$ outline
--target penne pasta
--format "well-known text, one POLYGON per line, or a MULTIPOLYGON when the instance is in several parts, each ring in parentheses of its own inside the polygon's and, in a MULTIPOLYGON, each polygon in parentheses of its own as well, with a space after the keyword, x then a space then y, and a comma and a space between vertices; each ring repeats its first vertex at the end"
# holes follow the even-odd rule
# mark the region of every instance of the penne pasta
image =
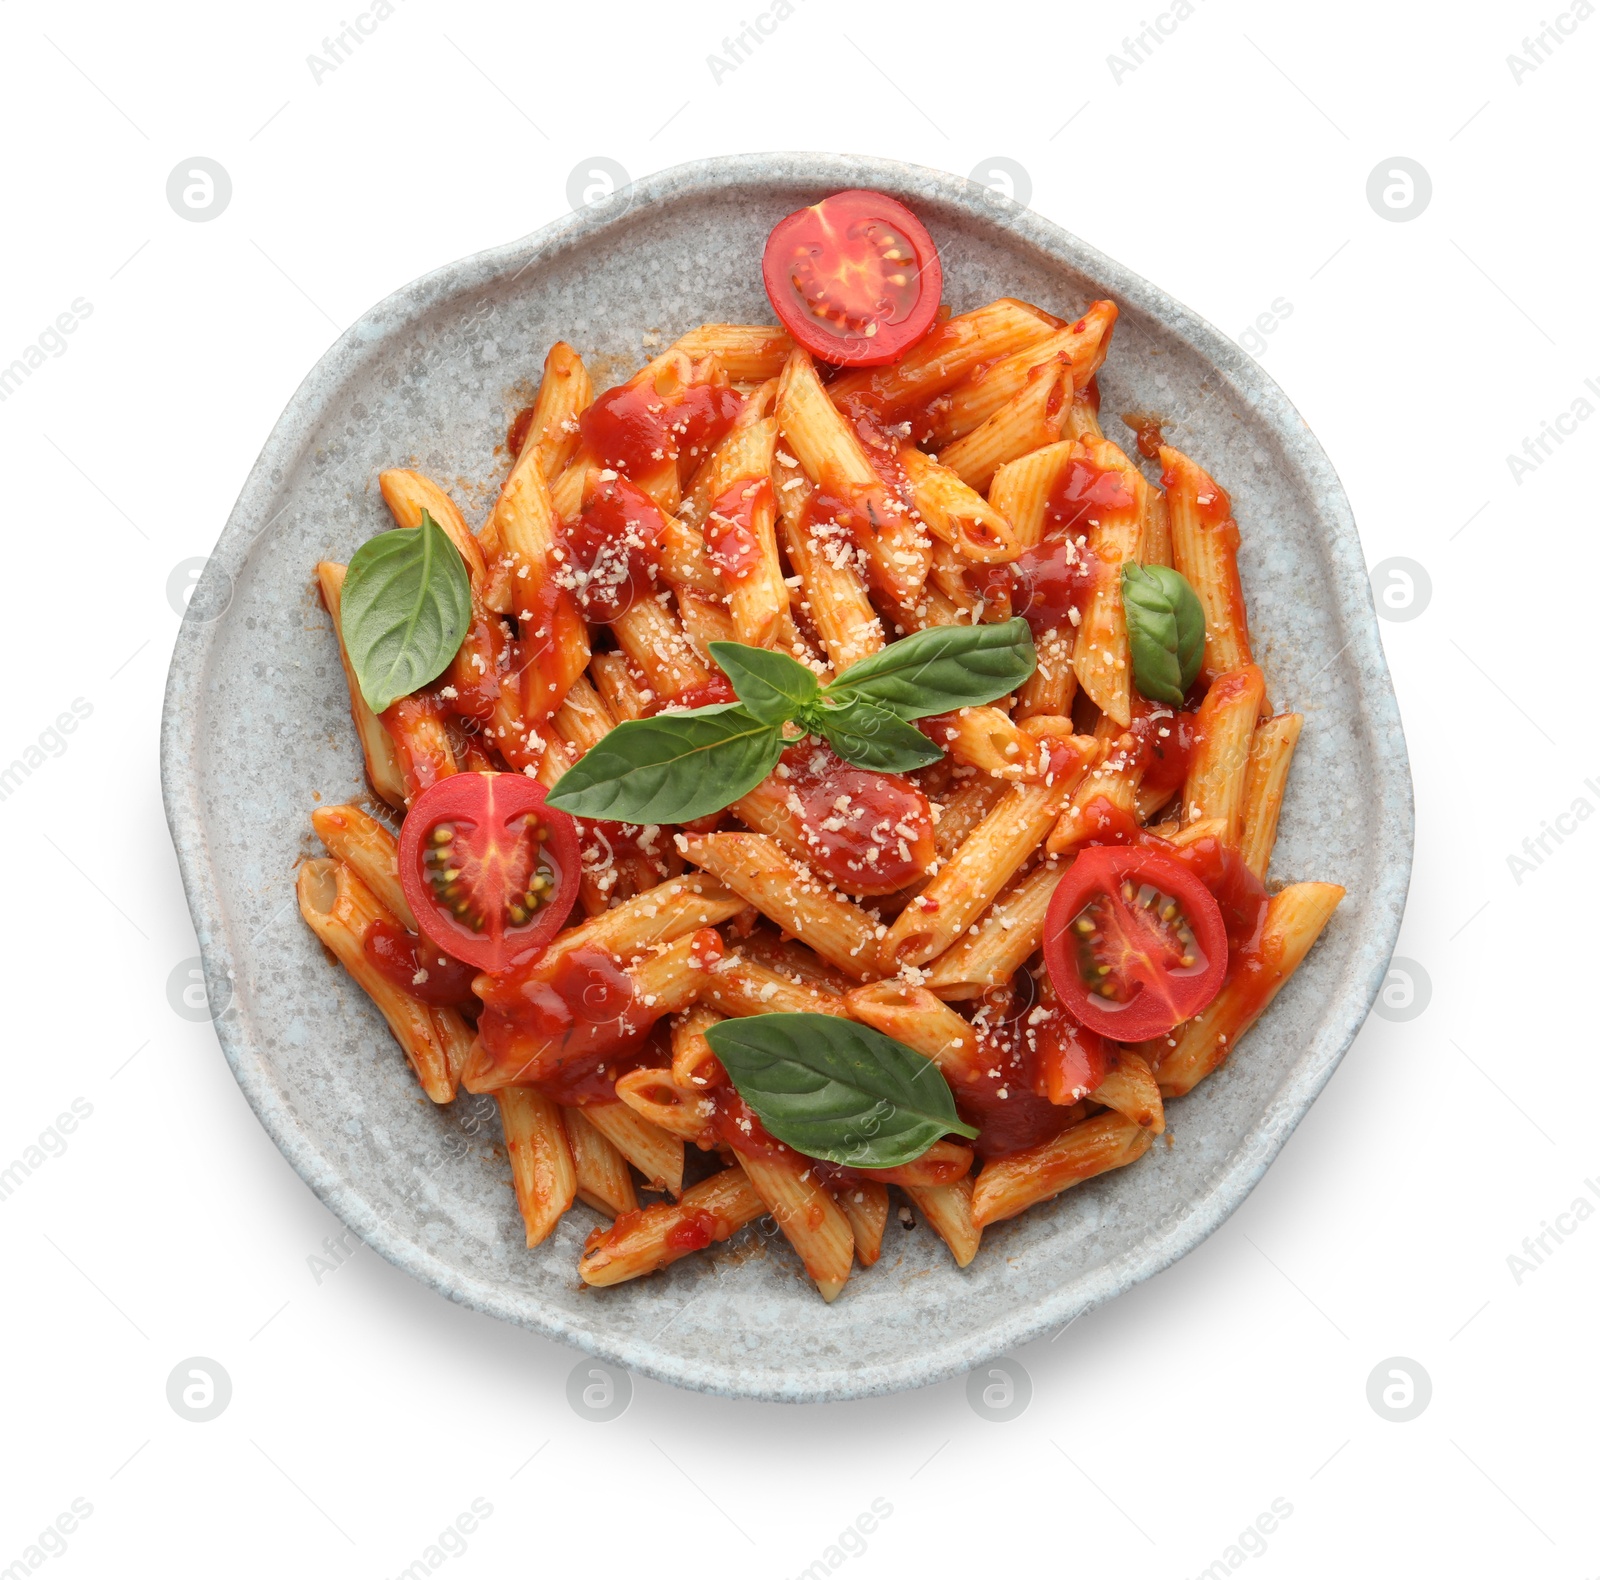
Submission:
POLYGON ((972 1216, 980 1227, 1007 1219, 1089 1178, 1136 1161, 1150 1147, 1152 1131, 1114 1112, 1095 1116, 1065 1130, 1054 1140, 986 1163, 977 1178, 973 1193, 972 1216))
POLYGON ((521 447, 513 457, 514 464, 531 449, 535 452, 539 469, 546 484, 554 481, 571 461, 580 443, 579 416, 594 399, 593 383, 580 355, 568 344, 556 341, 546 358, 543 373, 521 447))
POLYGON ((688 838, 682 849, 689 860, 706 871, 853 980, 865 980, 875 975, 877 922, 788 854, 777 842, 760 834, 723 833, 688 838))
POLYGON ((947 1184, 918 1187, 914 1186, 902 1187, 926 1220, 948 1247, 958 1267, 966 1268, 976 1256, 981 1240, 982 1226, 975 1216, 974 1182, 968 1177, 947 1184))
POLYGON ((667 1192, 675 1198, 683 1192, 684 1153, 682 1140, 644 1117, 621 1099, 617 1101, 587 1104, 584 1108, 585 1118, 644 1179, 648 1189, 667 1192))
POLYGON ((889 1206, 888 1188, 877 1181, 845 1179, 833 1188, 834 1198, 848 1221, 852 1233, 855 1259, 864 1267, 872 1265, 879 1259, 889 1206))
POLYGON ((1241 832, 1246 779, 1257 720, 1264 700, 1264 681, 1260 670, 1253 665, 1218 677, 1208 691, 1196 718, 1194 747, 1183 791, 1182 820, 1222 819, 1227 843, 1238 844, 1241 832))
POLYGON ((1003 890, 974 924, 934 962, 926 978, 926 987, 943 1000, 975 998, 987 988, 1005 985, 1041 945, 1048 904, 1066 868, 1053 861, 1037 867, 1012 887, 1003 890))
POLYGON ((720 1242, 763 1214, 766 1206, 742 1170, 734 1166, 691 1187, 678 1202, 654 1205, 619 1218, 610 1228, 591 1233, 579 1263, 579 1275, 589 1286, 610 1286, 653 1272, 711 1243, 720 1242))
POLYGON ((1260 879, 1265 880, 1276 839, 1278 821, 1293 753, 1303 725, 1303 715, 1289 712, 1264 721, 1253 731, 1242 793, 1240 853, 1249 869, 1260 879))
POLYGON ((909 482, 915 508, 931 535, 950 546, 967 562, 987 564, 1014 561, 1020 549, 1018 538, 1006 516, 952 470, 908 444, 900 449, 899 457, 909 482))
POLYGON ((849 1276, 854 1255, 854 1241, 850 1221, 833 1197, 815 1176, 809 1160, 789 1152, 766 1157, 734 1148, 734 1154, 745 1175, 801 1261, 825 1302, 831 1303, 842 1290, 849 1276))
POLYGON ((1256 956, 1244 964, 1198 1016, 1144 1048, 1164 1097, 1181 1096, 1220 1065, 1303 960, 1345 894, 1341 886, 1322 883, 1292 884, 1270 899, 1256 956))
POLYGON ((1239 530, 1232 516, 1230 497, 1193 460, 1167 445, 1158 450, 1168 505, 1173 567, 1189 581, 1200 601, 1206 618, 1205 673, 1214 677, 1252 664, 1247 616, 1238 567, 1239 530))
POLYGON ((535 1247, 545 1240, 576 1195, 576 1175, 560 1108, 556 1104, 528 1087, 510 1087, 496 1095, 518 1205, 525 1223, 527 1247, 535 1247))
POLYGON ((456 1010, 428 1006, 390 982, 367 957, 363 944, 372 922, 383 921, 398 927, 398 921, 348 867, 336 860, 318 859, 302 863, 297 881, 297 896, 302 918, 382 1013, 425 1092, 434 1103, 448 1103, 454 1099, 459 1071, 452 1066, 453 1046, 464 1027, 456 1010))
POLYGON ((1089 441, 1081 446, 1081 457, 1103 473, 1112 473, 1122 486, 1118 503, 1089 506, 1089 547, 1098 569, 1074 640, 1073 663, 1079 685, 1090 699, 1124 729, 1131 723, 1133 668, 1122 601, 1120 574, 1122 563, 1136 558, 1141 544, 1148 483, 1117 447, 1105 441, 1089 441))
POLYGON ((312 825, 331 856, 347 865, 408 932, 417 933, 417 924, 399 881, 397 843, 389 830, 357 805, 318 807, 312 814, 312 825))
POLYGON ((574 1169, 576 1199, 612 1218, 638 1210, 638 1199, 627 1163, 620 1152, 592 1124, 581 1107, 564 1107, 563 1119, 574 1169))
POLYGON ((987 490, 997 470, 1004 464, 1061 439, 1064 419, 1072 398, 1072 374, 1070 360, 1060 355, 1030 370, 1022 387, 983 423, 939 452, 938 463, 956 474, 975 490, 987 490))
POLYGON ((487 570, 481 547, 452 498, 438 485, 422 474, 409 469, 390 469, 379 475, 380 490, 398 529, 414 529, 420 526, 424 509, 449 537, 461 555, 474 590, 482 590, 487 570))
POLYGON ((1164 1111, 1160 1091, 1148 1062, 1132 1048, 1122 1047, 1115 1050, 1111 1067, 1090 1094, 1090 1101, 1101 1104, 1155 1134, 1163 1133, 1165 1128, 1164 1111))
POLYGON ((352 719, 362 750, 368 778, 378 795, 395 807, 403 807, 406 800, 405 779, 394 743, 386 728, 365 701, 347 651, 340 624, 340 599, 346 572, 345 565, 323 561, 317 565, 318 581, 323 600, 332 621, 348 691, 352 719))

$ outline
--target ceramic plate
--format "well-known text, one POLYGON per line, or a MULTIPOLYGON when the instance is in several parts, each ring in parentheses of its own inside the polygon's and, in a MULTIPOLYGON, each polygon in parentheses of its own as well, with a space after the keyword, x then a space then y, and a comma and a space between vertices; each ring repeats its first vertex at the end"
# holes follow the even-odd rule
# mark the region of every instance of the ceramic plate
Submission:
POLYGON ((1326 456, 1282 393, 1241 348, 1161 292, 1038 216, 963 179, 894 163, 823 155, 756 155, 686 166, 634 184, 597 213, 570 216, 527 239, 442 268, 379 304, 351 327, 305 380, 269 438, 198 584, 172 659, 162 731, 165 804, 213 994, 221 1048, 265 1128, 323 1202, 384 1256, 450 1298, 668 1382, 731 1395, 811 1402, 873 1394, 940 1381, 1035 1337, 1169 1265, 1217 1227, 1248 1193, 1321 1089, 1366 1016, 1397 938, 1411 861, 1412 807, 1405 747, 1351 510, 1326 456), (409 463, 443 482, 480 521, 504 467, 495 450, 554 339, 574 343, 603 384, 616 381, 681 332, 706 321, 770 322, 758 265, 765 236, 779 217, 836 189, 865 186, 893 193, 919 213, 942 248, 946 297, 958 310, 1014 294, 1068 317, 1103 295, 1122 309, 1101 384, 1109 434, 1127 440, 1113 414, 1136 409, 1162 413, 1169 441, 1201 460, 1233 494, 1254 637, 1274 705, 1305 713, 1272 876, 1337 881, 1350 891, 1325 936, 1231 1062, 1173 1108, 1177 1143, 987 1232, 975 1264, 960 1272, 928 1229, 889 1226, 884 1258, 825 1306, 784 1241, 750 1230, 661 1274, 607 1291, 586 1290, 574 1269, 595 1214, 576 1206, 541 1248, 526 1250, 491 1099, 467 1097, 442 1110, 424 1100, 378 1013, 299 922, 292 890, 297 861, 315 850, 308 812, 365 789, 331 625, 312 589, 316 560, 342 559, 389 522, 376 485, 381 468, 409 463))

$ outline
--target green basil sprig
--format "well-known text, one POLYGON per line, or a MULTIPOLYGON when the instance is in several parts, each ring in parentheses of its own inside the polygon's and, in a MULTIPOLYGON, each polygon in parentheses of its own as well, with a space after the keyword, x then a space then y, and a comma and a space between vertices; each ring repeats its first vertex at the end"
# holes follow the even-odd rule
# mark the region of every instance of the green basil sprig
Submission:
POLYGON ((706 1037, 737 1091, 772 1135, 807 1156, 860 1168, 888 1168, 911 1162, 947 1133, 973 1138, 978 1132, 958 1119, 951 1091, 936 1063, 884 1034, 841 1017, 810 1013, 780 1013, 728 1019, 708 1028, 706 1037))
POLYGON ((459 649, 471 620, 471 588, 465 565, 450 538, 424 509, 419 528, 387 531, 362 543, 350 560, 340 598, 340 630, 364 699, 374 712, 382 713, 399 698, 433 681, 447 668, 459 649))
POLYGON ((1121 587, 1135 684, 1144 698, 1179 707, 1200 672, 1204 651, 1205 623, 1203 608, 1190 583, 1176 571, 1160 565, 1143 566, 1131 561, 1121 565, 1121 587))
POLYGON ((1035 651, 1026 621, 1016 618, 1004 624, 938 627, 914 634, 851 667, 825 688, 808 667, 781 653, 730 642, 711 642, 709 652, 731 682, 739 701, 621 723, 565 773, 548 796, 548 803, 577 816, 642 823, 685 822, 721 809, 751 790, 773 770, 783 749, 796 738, 789 725, 826 740, 841 759, 878 772, 903 773, 938 760, 944 753, 910 724, 913 719, 989 702, 1019 686, 1035 669, 1035 651))

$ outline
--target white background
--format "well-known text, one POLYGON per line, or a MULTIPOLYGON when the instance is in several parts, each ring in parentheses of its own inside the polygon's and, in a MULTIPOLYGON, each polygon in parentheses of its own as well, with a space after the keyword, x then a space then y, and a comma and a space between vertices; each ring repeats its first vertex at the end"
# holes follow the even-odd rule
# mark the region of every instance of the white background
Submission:
POLYGON ((706 59, 755 7, 547 6, 408 0, 319 85, 306 59, 364 0, 140 7, 7 0, 0 12, 5 219, 0 366, 84 297, 93 311, 0 410, 6 656, 0 762, 22 753, 78 697, 93 714, 0 808, 10 899, 0 1165, 22 1154, 76 1098, 93 1112, 0 1206, 6 1360, 0 1412, 0 1570, 77 1497, 93 1505, 47 1573, 396 1576, 476 1497, 493 1507, 447 1573, 547 1574, 591 1558, 608 1573, 798 1575, 876 1498, 893 1507, 845 1572, 891 1576, 1001 1562, 1048 1574, 1198 1575, 1277 1498, 1293 1507, 1243 1569, 1299 1576, 1405 1572, 1582 1577, 1600 1571, 1592 1421, 1600 1222, 1585 1221, 1518 1282, 1506 1258, 1600 1176, 1589 994, 1600 831, 1587 821, 1517 881, 1506 860, 1600 776, 1591 716, 1596 624, 1595 421, 1518 482, 1505 457, 1600 378, 1593 280, 1593 94, 1600 21, 1589 21, 1518 83, 1506 59, 1550 11, 1517 4, 1287 6, 1206 0, 1119 84, 1106 60, 1158 5, 885 7, 807 0, 719 84, 706 59), (1427 569, 1433 598, 1418 619, 1384 624, 1418 792, 1417 862, 1400 950, 1432 979, 1423 1014, 1369 1023, 1315 1109, 1238 1215, 1174 1269, 1021 1353, 1032 1402, 1006 1423, 980 1417, 960 1380, 900 1397, 816 1409, 733 1403, 637 1380, 627 1413, 598 1424, 567 1405, 575 1353, 450 1305, 363 1249, 318 1283, 307 1261, 338 1228, 258 1128, 204 1023, 174 1013, 168 984, 196 950, 158 798, 158 704, 176 624, 168 578, 210 548, 277 413, 337 332, 382 295, 441 263, 527 232, 566 210, 568 174, 598 154, 638 174, 723 152, 806 147, 894 156, 963 174, 1000 155, 1027 171, 1034 206, 1239 336, 1280 297, 1293 311, 1256 344, 1345 479, 1370 565, 1402 555, 1427 569), (166 202, 168 172, 199 154, 230 172, 232 203, 210 223, 185 223, 166 202), (1368 173, 1396 155, 1419 161, 1434 189, 1425 212, 1394 224, 1367 202, 1368 173), (232 1377, 228 1409, 203 1425, 168 1406, 168 1373, 198 1354, 232 1377), (1428 1409, 1398 1424, 1368 1405, 1368 1374, 1397 1355, 1432 1378, 1428 1409))

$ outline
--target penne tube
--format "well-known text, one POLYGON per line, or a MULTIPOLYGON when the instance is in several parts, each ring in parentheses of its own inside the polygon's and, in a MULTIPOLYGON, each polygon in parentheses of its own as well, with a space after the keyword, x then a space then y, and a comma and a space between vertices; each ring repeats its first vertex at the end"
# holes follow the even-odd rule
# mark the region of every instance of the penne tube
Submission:
POLYGON ((762 382, 778 378, 795 345, 787 332, 777 325, 706 324, 690 331, 675 342, 672 349, 687 355, 695 362, 712 355, 735 383, 762 382))
POLYGON ((1099 421, 1098 388, 1092 382, 1088 388, 1076 392, 1066 411, 1063 426, 1063 437, 1082 442, 1104 442, 1106 437, 1099 421))
POLYGON ((1060 514, 1060 507, 1051 508, 1073 462, 1083 457, 1074 440, 1062 440, 1033 450, 1000 466, 995 472, 988 489, 990 503, 1008 521, 1021 550, 1036 546, 1062 524, 1051 517, 1060 514))
POLYGON ((444 1104, 454 1099, 459 1072, 451 1067, 454 1047, 465 1026, 455 1009, 430 1007, 389 981, 368 958, 363 947, 367 931, 374 921, 399 922, 349 868, 339 861, 323 858, 302 863, 297 880, 297 898, 303 919, 380 1010, 429 1099, 444 1104))
POLYGON ((1077 678, 1073 666, 1074 632, 1070 625, 1046 630, 1035 636, 1036 668, 1019 690, 1011 715, 1018 721, 1043 715, 1069 716, 1076 692, 1077 678))
POLYGON ((854 1240, 849 1218, 816 1176, 810 1161, 790 1152, 765 1157, 733 1148, 738 1163, 775 1222, 798 1255, 825 1302, 834 1301, 848 1280, 854 1256, 854 1240))
POLYGON ((347 652, 340 624, 340 600, 347 567, 341 564, 324 561, 317 564, 317 576, 324 604, 331 618, 349 694, 351 715, 363 752, 368 778, 377 794, 395 807, 404 807, 406 799, 405 781, 393 740, 379 718, 366 703, 347 652))
POLYGON ((1173 567, 1193 586, 1205 613, 1206 633, 1204 666, 1206 675, 1214 676, 1251 665, 1252 657, 1245 602, 1238 567, 1239 530, 1232 516, 1230 496, 1191 459, 1169 446, 1161 446, 1162 483, 1167 493, 1173 567))
POLYGON ((568 344, 558 341, 553 345, 545 361, 542 376, 521 450, 513 458, 514 463, 530 450, 534 450, 540 472, 547 483, 553 482, 569 464, 581 443, 578 416, 592 403, 595 388, 580 355, 568 344))
POLYGON ((594 655, 589 666, 595 688, 616 721, 646 717, 651 711, 650 702, 646 697, 643 676, 635 671, 624 653, 614 651, 594 655))
POLYGON ((1030 370, 1023 386, 981 425, 939 452, 938 463, 959 475, 972 489, 987 491, 997 470, 1004 464, 1061 439, 1064 418, 1072 397, 1071 364, 1061 355, 1030 370))
POLYGON ((784 540, 790 563, 801 583, 800 609, 810 620, 834 669, 839 673, 885 646, 882 624, 853 563, 853 549, 842 549, 837 539, 831 542, 812 537, 804 524, 785 518, 784 540))
POLYGON ((1003 891, 962 937, 934 961, 924 981, 929 990, 945 1001, 978 997, 985 989, 1005 985, 1041 945, 1049 902, 1066 869, 1065 864, 1051 862, 1037 867, 1014 886, 1003 891))
POLYGON ((389 830, 357 805, 319 807, 312 812, 313 827, 331 856, 347 865, 408 932, 415 934, 419 930, 399 879, 397 842, 389 830))
POLYGON ((1004 793, 1005 785, 985 775, 967 779, 958 791, 941 807, 935 826, 936 853, 941 860, 947 860, 998 803, 1004 793))
POLYGON ((876 975, 876 922, 771 839, 757 833, 720 833, 689 837, 681 847, 688 859, 755 907, 853 980, 864 981, 876 975))
POLYGON ((581 1107, 565 1107, 562 1113, 575 1174, 576 1198, 595 1210, 614 1218, 638 1210, 638 1199, 628 1165, 622 1155, 592 1124, 581 1107))
POLYGON ((779 557, 775 530, 776 508, 770 477, 777 435, 777 419, 769 418, 729 435, 725 464, 725 486, 717 490, 702 527, 709 559, 720 568, 738 641, 750 646, 774 646, 789 625, 789 594, 779 557))
POLYGON ((1141 1051, 1149 1058, 1163 1097, 1182 1096, 1221 1064, 1303 960, 1346 892, 1341 886, 1323 883, 1294 883, 1270 898, 1256 955, 1237 965, 1231 978, 1204 1011, 1163 1038, 1144 1044, 1141 1051))
POLYGON ((580 675, 574 679, 562 703, 551 721, 556 734, 579 755, 595 746, 615 727, 615 721, 600 694, 580 675))
POLYGON ((698 525, 685 520, 681 515, 668 518, 662 539, 661 576, 681 598, 687 590, 721 600, 725 595, 720 574, 707 558, 704 538, 698 525))
POLYGON ((1158 565, 1173 568, 1173 557, 1170 524, 1170 510, 1165 491, 1157 485, 1147 485, 1139 561, 1145 565, 1158 565))
POLYGON ((624 1101, 584 1104, 585 1116, 593 1126, 644 1179, 648 1189, 667 1192, 675 1198, 683 1193, 683 1141, 642 1116, 624 1101))
POLYGON ((584 499, 591 493, 593 486, 593 475, 601 469, 592 454, 581 445, 567 466, 550 485, 549 491, 552 508, 558 521, 567 522, 575 520, 580 513, 584 499))
POLYGON ((1150 1148, 1152 1131, 1114 1112, 1097 1115, 1067 1129, 1053 1140, 986 1163, 978 1176, 973 1195, 973 1218, 980 1227, 1007 1219, 1087 1179, 1134 1162, 1150 1148))
POLYGON ((544 949, 540 966, 554 966, 561 958, 579 947, 602 950, 621 960, 631 960, 660 945, 675 942, 701 929, 715 927, 744 909, 744 900, 713 879, 697 872, 670 878, 594 918, 557 934, 544 949))
POLYGON ((448 535, 463 558, 473 589, 481 591, 486 581, 487 566, 478 540, 467 526, 461 512, 447 492, 424 475, 409 469, 389 469, 379 475, 380 490, 398 528, 414 529, 420 526, 423 511, 427 510, 437 525, 448 535))
POLYGON ((980 601, 969 584, 967 574, 969 563, 949 544, 935 537, 932 546, 928 586, 924 591, 935 588, 958 609, 966 623, 979 623, 981 616, 980 601))
POLYGON ((554 1102, 528 1087, 510 1087, 496 1095, 518 1205, 525 1223, 527 1247, 537 1246, 548 1236, 576 1195, 576 1176, 561 1111, 554 1102))
POLYGON ((421 791, 459 771, 443 705, 431 694, 420 692, 401 697, 379 717, 392 742, 404 784, 407 804, 421 791))
POLYGON ((659 707, 662 703, 676 701, 711 684, 712 672, 698 657, 674 614, 653 597, 642 597, 610 623, 618 643, 646 679, 645 701, 659 707))
POLYGON ((616 1096, 642 1118, 679 1140, 707 1148, 715 1141, 711 1120, 713 1106, 710 1099, 696 1089, 678 1087, 670 1069, 643 1068, 627 1072, 616 1080, 616 1096))
POLYGON ((921 729, 956 762, 974 768, 994 779, 1037 780, 1040 772, 1040 745, 997 706, 973 706, 918 721, 921 729))
POLYGON ((833 1196, 849 1223, 852 1232, 855 1258, 864 1267, 872 1265, 879 1259, 889 1206, 888 1188, 883 1184, 875 1181, 845 1178, 833 1186, 833 1196))
POLYGON ((902 1187, 929 1224, 947 1245, 958 1267, 965 1268, 976 1256, 981 1239, 982 1227, 974 1215, 974 1182, 968 1177, 946 1184, 922 1187, 902 1187))
POLYGON ((690 1090, 715 1085, 722 1078, 720 1067, 705 1035, 706 1031, 726 1017, 704 1003, 695 1003, 675 1019, 671 1027, 672 1073, 674 1081, 679 1087, 690 1090))
POLYGON ((725 1239, 766 1212, 765 1204, 741 1169, 734 1166, 691 1187, 678 1202, 653 1205, 618 1219, 609 1229, 591 1232, 579 1262, 580 1277, 591 1286, 607 1287, 659 1270, 695 1250, 725 1239))
POLYGON ((1257 877, 1265 881, 1275 841, 1280 811, 1293 753, 1303 725, 1303 715, 1288 712, 1260 723, 1252 737, 1244 782, 1239 845, 1244 862, 1257 877))
POLYGON ((1148 483, 1122 452, 1108 441, 1090 441, 1082 445, 1080 455, 1100 471, 1116 474, 1128 504, 1090 505, 1088 544, 1098 568, 1074 640, 1073 663, 1079 685, 1091 700, 1125 730, 1132 720, 1132 664, 1122 599, 1120 572, 1123 562, 1136 559, 1140 547, 1148 483))
POLYGON ((953 548, 964 560, 974 563, 1000 563, 1015 560, 1021 547, 1006 516, 953 471, 908 444, 899 450, 899 459, 910 484, 914 505, 930 534, 953 548))
POLYGON ((918 896, 910 901, 880 944, 878 967, 888 976, 905 965, 922 966, 942 953, 980 915, 1049 831, 1095 750, 1091 737, 1067 737, 1060 764, 1045 783, 1011 784, 998 804, 918 896))
POLYGON ((1113 1063, 1098 1085, 1089 1095, 1091 1101, 1101 1104, 1154 1134, 1162 1134, 1165 1128, 1163 1102, 1153 1072, 1143 1056, 1131 1048, 1122 1047, 1115 1050, 1113 1063))
POLYGON ((678 613, 685 633, 699 658, 710 666, 709 645, 715 641, 733 641, 739 639, 732 616, 727 608, 724 594, 707 595, 680 588, 678 592, 678 613))
POLYGON ((842 406, 858 404, 890 421, 897 421, 942 395, 979 367, 1046 340, 1060 324, 1032 306, 1012 298, 1002 298, 983 307, 950 318, 933 329, 898 360, 885 366, 856 370, 833 380, 828 395, 842 406))
POLYGON ((934 1142, 918 1157, 898 1166, 861 1169, 862 1174, 882 1184, 922 1188, 953 1183, 969 1174, 974 1157, 973 1148, 944 1138, 934 1142))
POLYGON ((743 1016, 773 1013, 815 1013, 847 1016, 844 1001, 837 995, 817 986, 795 983, 774 971, 737 953, 729 953, 712 971, 708 982, 701 992, 701 1002, 727 1016, 743 1016))
POLYGON ((739 941, 739 952, 748 960, 766 967, 800 986, 814 987, 841 996, 855 985, 851 978, 799 941, 771 929, 758 927, 739 941))
POLYGON ((902 1043, 938 1064, 941 1071, 953 1085, 974 1085, 983 1078, 986 1068, 978 1052, 978 1035, 972 1025, 924 987, 911 985, 899 979, 854 989, 844 997, 844 1007, 850 1017, 902 1043))
POLYGON ((931 550, 921 525, 897 493, 881 479, 852 427, 824 390, 810 356, 797 347, 785 367, 777 398, 777 418, 786 444, 817 488, 848 511, 856 542, 871 567, 874 581, 895 599, 912 600, 927 578, 931 550))
POLYGON ((1264 679, 1258 667, 1251 665, 1215 678, 1196 716, 1193 748, 1183 793, 1182 822, 1221 818, 1226 826, 1225 842, 1237 845, 1241 834, 1245 784, 1257 721, 1264 699, 1264 679))
POLYGON ((929 440, 941 447, 977 428, 1023 388, 1032 369, 1058 356, 1065 356, 1070 366, 1074 390, 1083 390, 1104 363, 1119 310, 1110 300, 1095 301, 1079 321, 1009 355, 976 368, 931 408, 929 440))

